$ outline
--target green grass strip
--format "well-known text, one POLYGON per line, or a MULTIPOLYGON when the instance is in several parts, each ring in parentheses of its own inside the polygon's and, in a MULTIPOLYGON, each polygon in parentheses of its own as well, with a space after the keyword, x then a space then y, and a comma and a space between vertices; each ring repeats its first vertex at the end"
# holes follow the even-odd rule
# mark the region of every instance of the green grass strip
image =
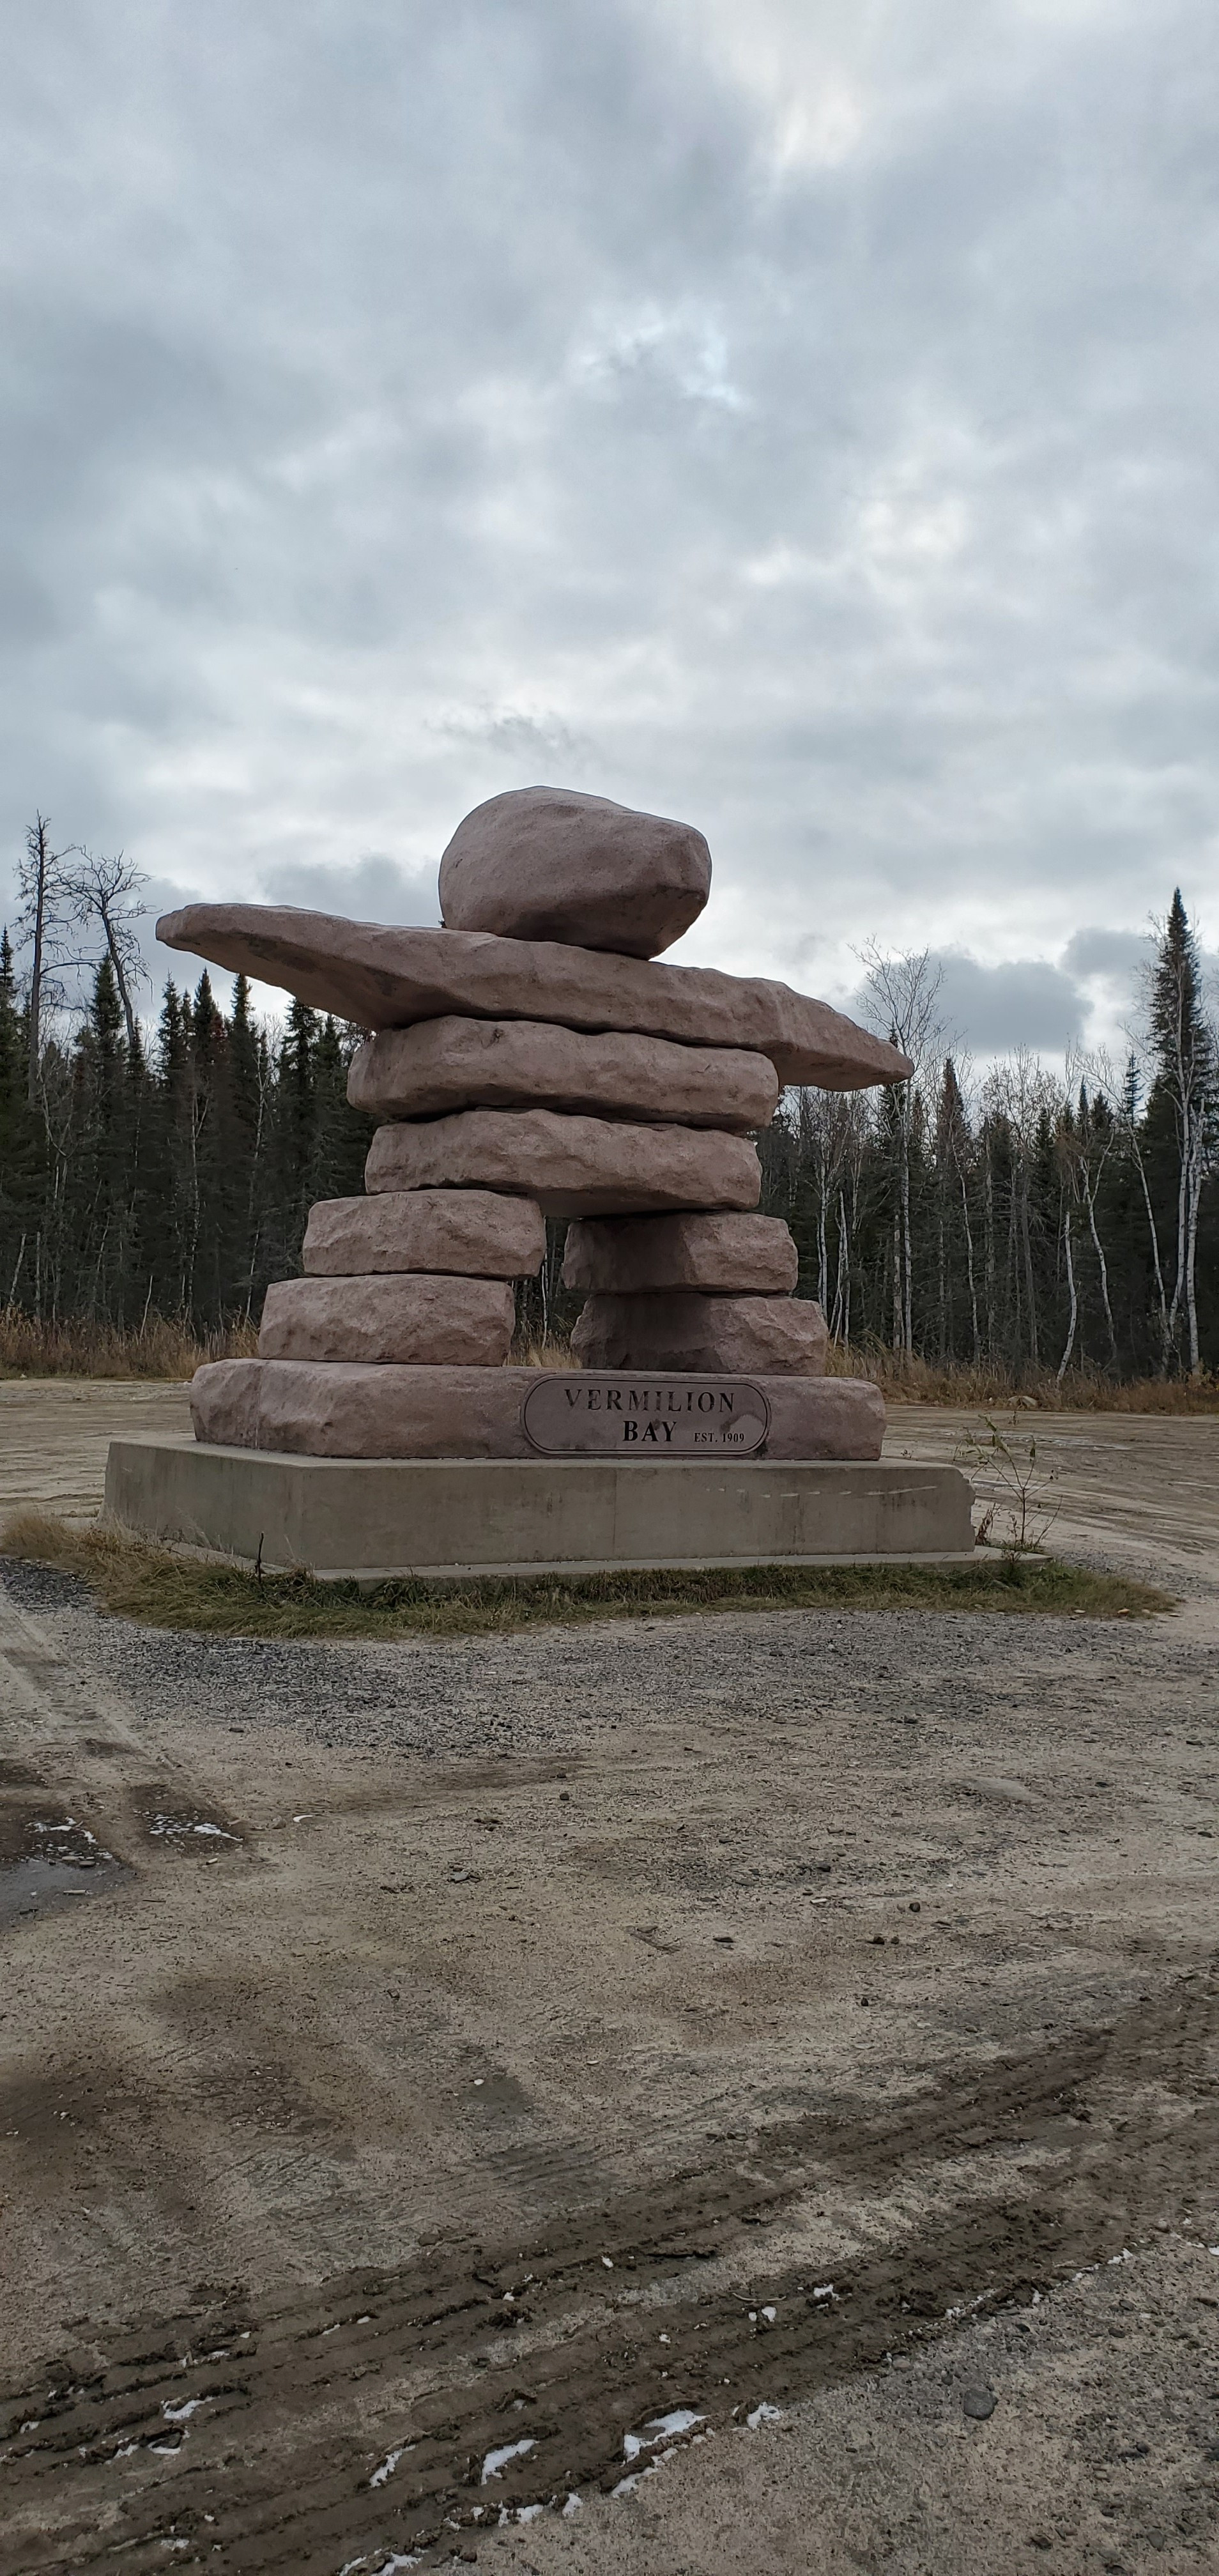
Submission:
POLYGON ((389 1579, 370 1588, 351 1582, 317 1582, 305 1571, 256 1577, 247 1566, 199 1559, 105 1528, 77 1530, 47 1513, 16 1515, 0 1532, 0 1554, 42 1562, 84 1579, 102 1612, 157 1627, 216 1635, 295 1639, 381 1638, 497 1633, 623 1617, 788 1609, 1016 1613, 1103 1618, 1152 1616, 1175 1607, 1174 1596, 1126 1578, 1093 1574, 1054 1558, 1039 1561, 985 1549, 971 1565, 794 1566, 775 1564, 723 1569, 620 1571, 573 1577, 472 1578, 455 1581, 389 1579))

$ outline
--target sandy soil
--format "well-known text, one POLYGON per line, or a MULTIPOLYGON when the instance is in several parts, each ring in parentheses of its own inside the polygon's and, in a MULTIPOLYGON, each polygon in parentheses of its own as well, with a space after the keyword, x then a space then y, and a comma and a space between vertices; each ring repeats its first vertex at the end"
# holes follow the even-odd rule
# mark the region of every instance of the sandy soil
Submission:
MULTIPOLYGON (((0 1901, 0 2171, 6 2222, 2 2435, 6 2576, 103 2566, 368 2571, 454 2555, 542 2576, 784 2576, 796 2570, 1202 2569, 1219 2563, 1219 2196, 1219 1991, 1216 1986, 1218 1423, 1082 1416, 1037 1429, 1061 1453, 1056 1544, 1171 1581, 1187 1606, 1157 1623, 789 1613, 627 1623, 517 1638, 334 1647, 154 1636, 100 1620, 70 1583, 10 1564, 0 1602, 0 1901)), ((164 1421, 180 1392, 0 1389, 7 1496, 88 1508, 117 1421, 164 1421)), ((921 1454, 952 1454, 956 1418, 903 1411, 890 1439, 921 1454)))

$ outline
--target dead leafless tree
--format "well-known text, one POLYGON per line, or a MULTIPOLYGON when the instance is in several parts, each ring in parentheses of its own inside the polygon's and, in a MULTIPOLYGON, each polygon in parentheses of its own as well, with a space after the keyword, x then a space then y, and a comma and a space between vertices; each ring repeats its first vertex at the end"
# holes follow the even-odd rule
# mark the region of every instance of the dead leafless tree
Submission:
POLYGON ((134 1053, 139 1036, 132 989, 146 979, 136 924, 147 912, 147 905, 131 899, 140 894, 146 881, 138 870, 126 863, 122 851, 112 857, 96 855, 80 844, 65 855, 75 862, 64 879, 73 918, 84 927, 95 922, 100 929, 115 979, 125 1023, 129 1049, 134 1053))
POLYGON ((19 943, 30 950, 31 960, 28 994, 28 1041, 27 1070, 28 1096, 31 1106, 37 1102, 41 1079, 44 1026, 48 1010, 62 1005, 64 998, 57 971, 71 962, 67 927, 72 910, 67 869, 68 853, 54 850, 49 838, 49 819, 38 812, 26 835, 25 855, 18 863, 19 905, 16 922, 19 943))

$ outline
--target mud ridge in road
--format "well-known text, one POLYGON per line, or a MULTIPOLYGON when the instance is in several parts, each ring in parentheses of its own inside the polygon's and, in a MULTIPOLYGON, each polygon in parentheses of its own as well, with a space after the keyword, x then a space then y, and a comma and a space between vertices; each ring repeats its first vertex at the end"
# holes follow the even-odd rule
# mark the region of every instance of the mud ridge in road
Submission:
POLYGON ((265 2317, 235 2295, 63 2357, 3 2401, 3 2458, 12 2576, 102 2567, 210 2567, 232 2576, 379 2566, 387 2552, 443 2554, 508 2513, 623 2477, 623 2434, 680 2407, 714 2425, 761 2402, 810 2394, 974 2306, 1022 2299, 1066 2272, 1113 2257, 1214 2167, 1219 2140, 1219 1984, 1212 1966, 1121 2017, 858 2117, 820 2115, 726 2142, 719 2156, 658 2186, 563 2218, 523 2249, 444 2245, 394 2272, 354 2272, 265 2317), (868 2251, 829 2287, 802 2268, 760 2276, 761 2231, 814 2190, 816 2171, 877 2192, 896 2175, 932 2198, 938 2167, 1024 2143, 1051 2148, 1059 2161, 1022 2195, 1008 2168, 993 2197, 952 2184, 961 2212, 868 2251), (486 2455, 525 2445, 484 2484, 486 2455))

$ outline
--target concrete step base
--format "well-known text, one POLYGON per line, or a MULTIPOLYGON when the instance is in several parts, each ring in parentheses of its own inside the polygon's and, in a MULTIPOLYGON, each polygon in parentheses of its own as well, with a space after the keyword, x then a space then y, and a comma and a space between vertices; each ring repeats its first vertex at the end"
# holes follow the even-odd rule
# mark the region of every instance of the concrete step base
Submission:
POLYGON ((972 1552, 971 1488, 956 1467, 910 1462, 779 1462, 717 1459, 351 1460, 223 1447, 181 1438, 117 1439, 110 1444, 106 1482, 106 1516, 148 1537, 224 1553, 275 1570, 304 1566, 322 1579, 563 1574, 780 1563, 959 1559, 972 1552))

